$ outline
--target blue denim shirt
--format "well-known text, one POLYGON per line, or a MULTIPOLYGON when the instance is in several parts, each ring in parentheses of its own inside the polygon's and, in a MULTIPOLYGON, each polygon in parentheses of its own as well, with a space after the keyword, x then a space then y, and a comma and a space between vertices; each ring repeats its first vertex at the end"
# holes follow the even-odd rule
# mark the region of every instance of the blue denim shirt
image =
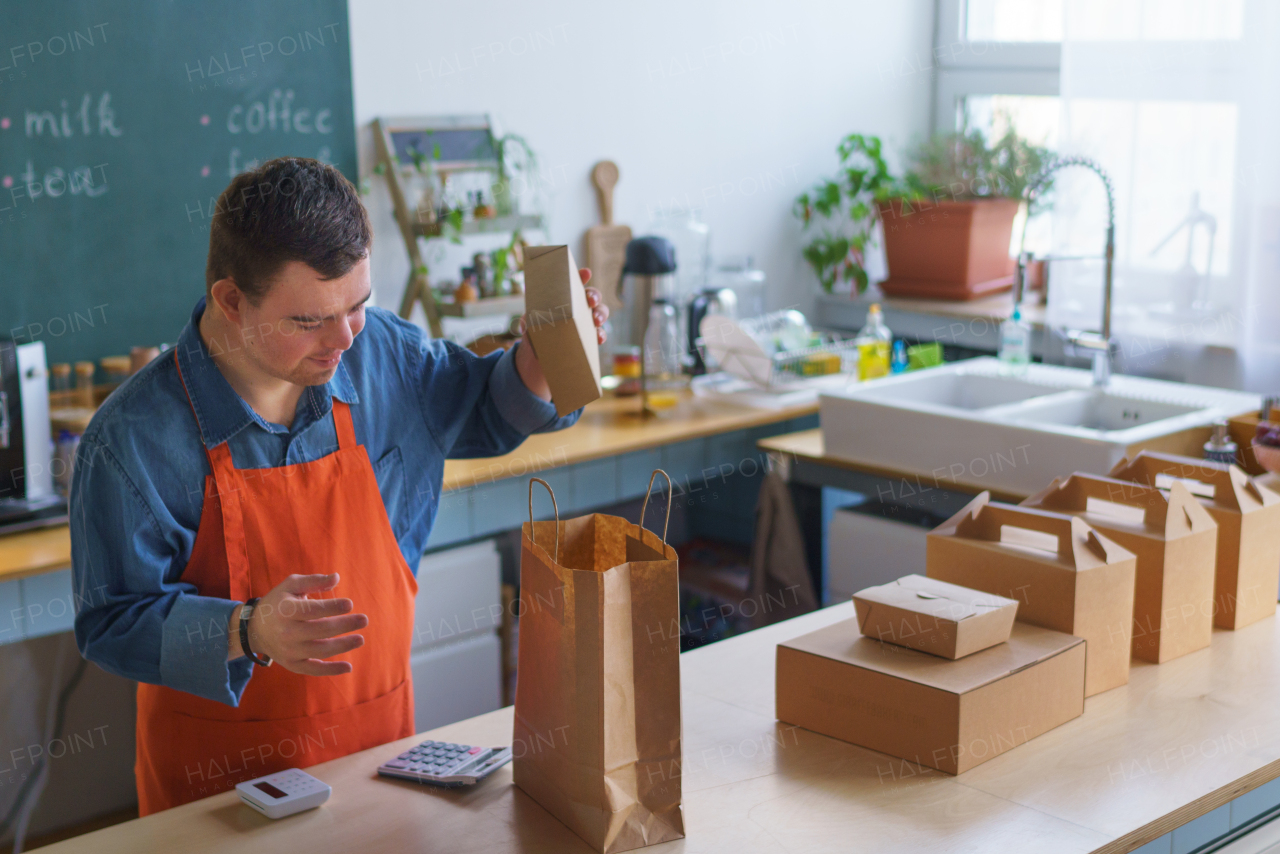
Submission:
POLYGON ((367 308, 365 329, 357 336, 328 385, 309 387, 300 399, 292 427, 266 422, 234 391, 214 363, 197 329, 206 303, 200 299, 175 348, 183 372, 180 380, 172 352, 166 352, 116 390, 96 413, 79 447, 70 498, 73 580, 77 609, 74 634, 82 654, 106 670, 138 681, 161 684, 236 706, 254 668, 247 657, 228 662, 226 628, 236 602, 197 594, 194 585, 179 581, 193 549, 202 509, 204 481, 211 471, 205 449, 227 441, 236 468, 255 469, 307 462, 331 454, 338 447, 331 414, 333 397, 350 404, 357 438, 369 454, 394 534, 409 566, 416 570, 437 513, 445 459, 500 455, 516 448, 528 434, 563 428, 576 422, 579 412, 558 419, 553 405, 533 395, 516 373, 513 350, 481 358, 450 342, 429 339, 421 329, 381 309, 367 308))

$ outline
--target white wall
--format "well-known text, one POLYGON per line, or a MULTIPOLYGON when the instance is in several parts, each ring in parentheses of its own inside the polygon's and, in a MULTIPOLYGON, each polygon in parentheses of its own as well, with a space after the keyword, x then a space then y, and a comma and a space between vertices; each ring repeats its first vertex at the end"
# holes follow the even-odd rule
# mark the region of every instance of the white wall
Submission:
MULTIPOLYGON (((836 168, 835 145, 848 132, 878 133, 895 152, 928 130, 932 0, 796 0, 786 5, 760 0, 650 0, 623 4, 609 0, 443 3, 414 0, 350 0, 355 110, 360 131, 361 173, 368 176, 375 160, 369 123, 379 115, 490 113, 502 130, 522 134, 539 154, 551 241, 568 243, 580 252, 583 229, 599 221, 588 170, 602 157, 617 161, 621 171, 614 218, 642 235, 654 212, 675 207, 699 207, 710 228, 713 255, 753 255, 768 277, 770 306, 808 304, 816 282, 800 256, 801 232, 790 208, 795 195, 836 168)), ((374 176, 367 202, 375 223, 374 278, 376 302, 395 308, 409 267, 381 177, 374 176)))

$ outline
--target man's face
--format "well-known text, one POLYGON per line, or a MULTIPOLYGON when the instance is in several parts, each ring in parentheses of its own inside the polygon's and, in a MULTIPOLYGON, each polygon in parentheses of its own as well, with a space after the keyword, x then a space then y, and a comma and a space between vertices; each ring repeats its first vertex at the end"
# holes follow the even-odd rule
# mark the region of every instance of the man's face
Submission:
POLYGON ((303 386, 321 385, 329 381, 337 370, 343 352, 348 349, 365 324, 365 305, 371 294, 369 263, 367 257, 340 278, 325 281, 314 269, 301 262, 289 261, 274 277, 267 293, 256 307, 247 299, 239 299, 239 324, 243 332, 246 357, 259 369, 270 376, 303 386))

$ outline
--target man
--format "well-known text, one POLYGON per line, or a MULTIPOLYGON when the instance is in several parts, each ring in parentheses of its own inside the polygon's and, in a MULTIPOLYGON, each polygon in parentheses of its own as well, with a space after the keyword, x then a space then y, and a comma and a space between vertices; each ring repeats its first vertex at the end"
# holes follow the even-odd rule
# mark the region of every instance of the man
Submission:
MULTIPOLYGON (((72 557, 78 609, 74 631, 83 654, 106 669, 138 681, 137 784, 142 815, 228 789, 243 780, 295 766, 307 766, 415 733, 409 657, 417 567, 437 511, 445 459, 509 453, 530 433, 569 427, 580 413, 558 419, 538 359, 527 342, 481 359, 452 343, 428 339, 419 328, 370 305, 370 224, 356 191, 338 171, 312 160, 282 158, 236 177, 220 198, 211 225, 205 297, 198 302, 176 345, 114 392, 94 418, 80 445, 71 498, 72 557)), ((609 314, 596 290, 587 289, 597 327, 609 314)))

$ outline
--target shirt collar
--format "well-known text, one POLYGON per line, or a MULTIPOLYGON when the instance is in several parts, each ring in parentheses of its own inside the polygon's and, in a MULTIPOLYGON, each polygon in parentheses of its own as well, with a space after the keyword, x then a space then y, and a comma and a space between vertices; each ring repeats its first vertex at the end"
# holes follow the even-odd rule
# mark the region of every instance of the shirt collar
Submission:
MULTIPOLYGON (((230 385, 217 367, 199 331, 199 323, 206 307, 206 299, 201 297, 193 310, 190 320, 182 332, 175 347, 182 378, 206 448, 214 448, 252 424, 273 433, 287 433, 289 429, 266 421, 249 406, 230 385)), ((318 418, 328 414, 334 398, 350 405, 359 404, 359 397, 343 360, 331 380, 324 385, 308 387, 303 397, 315 410, 318 418)))

